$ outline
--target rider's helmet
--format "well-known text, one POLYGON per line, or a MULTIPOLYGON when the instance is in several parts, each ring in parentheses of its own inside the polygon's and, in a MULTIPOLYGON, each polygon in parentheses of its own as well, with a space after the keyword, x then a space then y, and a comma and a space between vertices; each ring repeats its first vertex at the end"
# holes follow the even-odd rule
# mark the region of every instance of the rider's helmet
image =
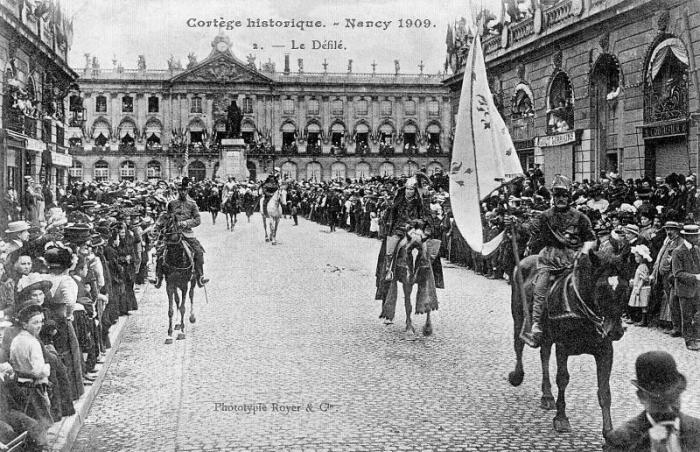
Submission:
POLYGON ((190 181, 188 177, 183 177, 180 183, 176 185, 178 190, 185 189, 189 189, 189 183, 190 181))
POLYGON ((571 185, 571 180, 567 177, 558 173, 554 178, 551 187, 552 196, 558 196, 565 195, 571 201, 571 191, 570 193, 571 185))

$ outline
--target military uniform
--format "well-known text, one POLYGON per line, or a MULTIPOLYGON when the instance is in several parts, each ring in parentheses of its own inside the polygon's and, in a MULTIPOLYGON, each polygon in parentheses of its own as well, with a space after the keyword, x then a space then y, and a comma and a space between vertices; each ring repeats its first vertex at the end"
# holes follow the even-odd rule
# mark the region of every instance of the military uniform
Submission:
POLYGON ((262 186, 263 195, 264 199, 262 209, 262 211, 265 216, 269 216, 267 211, 267 207, 268 203, 272 197, 280 188, 277 176, 270 174, 262 186))
MULTIPOLYGON (((193 253, 194 263, 194 268, 197 280, 200 285, 207 282, 203 278, 203 258, 204 250, 200 243, 195 236, 192 228, 199 226, 201 223, 200 213, 196 202, 188 196, 184 201, 179 198, 170 201, 167 207, 167 215, 162 215, 155 224, 153 234, 157 237, 164 232, 164 228, 170 219, 174 219, 176 224, 184 223, 184 229, 181 231, 183 236, 193 253)), ((158 280, 155 286, 159 287, 163 277, 162 268, 162 256, 164 251, 164 247, 161 243, 157 248, 157 257, 156 273, 158 280)))
MULTIPOLYGON (((553 206, 542 213, 533 223, 530 232, 531 238, 527 246, 531 254, 538 254, 538 273, 535 280, 533 295, 532 324, 532 345, 538 345, 542 335, 541 320, 545 304, 545 300, 551 284, 550 277, 553 272, 569 267, 573 264, 575 253, 583 248, 584 243, 588 243, 591 247, 596 240, 591 223, 588 217, 570 206, 563 209, 553 206)), ((570 182, 563 176, 557 176, 552 186, 552 191, 559 190, 568 192, 570 182)))

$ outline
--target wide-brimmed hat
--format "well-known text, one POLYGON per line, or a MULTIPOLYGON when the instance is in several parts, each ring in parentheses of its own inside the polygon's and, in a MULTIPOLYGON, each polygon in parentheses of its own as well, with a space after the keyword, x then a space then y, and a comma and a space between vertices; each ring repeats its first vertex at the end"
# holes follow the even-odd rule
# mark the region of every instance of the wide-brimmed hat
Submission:
POLYGON ((16 221, 8 223, 8 228, 9 229, 5 230, 5 234, 9 234, 22 232, 29 229, 30 228, 30 224, 25 221, 16 221))
POLYGON ((38 280, 30 284, 18 291, 17 297, 16 299, 18 303, 28 300, 32 292, 36 290, 40 290, 46 293, 51 287, 52 283, 47 280, 38 280))
POLYGON ((33 317, 38 314, 44 314, 44 308, 40 305, 36 303, 27 303, 29 304, 19 305, 16 313, 16 317, 20 325, 29 321, 33 317))
POLYGON ((72 261, 73 253, 69 248, 57 246, 48 248, 45 252, 44 256, 50 268, 68 268, 72 265, 72 261))
POLYGON ((635 254, 639 254, 642 258, 651 263, 652 259, 649 248, 645 245, 641 245, 634 246, 631 248, 631 252, 635 254))
POLYGON ((684 390, 687 384, 685 376, 678 372, 675 360, 669 353, 662 351, 649 351, 638 356, 635 364, 636 376, 636 380, 632 380, 633 385, 647 394, 658 399, 662 399, 672 395, 676 395, 684 390))
POLYGON ((693 224, 687 224, 689 225, 684 225, 681 231, 682 236, 683 235, 699 235, 700 233, 700 226, 693 224))
POLYGON ((76 244, 81 244, 90 241, 91 237, 91 229, 89 225, 84 223, 75 223, 65 227, 63 233, 65 240, 76 244))
POLYGON ((53 228, 65 225, 68 221, 65 213, 60 207, 50 208, 48 213, 48 217, 46 229, 53 228))
POLYGON ((681 224, 675 221, 666 221, 664 225, 663 224, 663 228, 668 228, 681 229, 681 224))

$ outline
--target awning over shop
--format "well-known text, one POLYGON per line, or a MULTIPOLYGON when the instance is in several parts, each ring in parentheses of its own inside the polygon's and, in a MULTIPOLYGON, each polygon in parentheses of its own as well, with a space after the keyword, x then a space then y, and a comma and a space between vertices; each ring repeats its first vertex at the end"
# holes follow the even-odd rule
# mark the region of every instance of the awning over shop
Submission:
POLYGON ((657 46, 652 55, 651 62, 651 80, 655 79, 663 64, 666 59, 671 53, 680 61, 684 64, 688 66, 689 58, 685 46, 681 40, 677 38, 670 38, 665 40, 658 46, 657 46))
POLYGON ((293 123, 289 122, 286 122, 282 127, 282 131, 286 133, 292 133, 296 131, 296 127, 293 123))
POLYGON ((356 132, 359 133, 368 133, 369 131, 369 129, 367 125, 363 123, 359 123, 356 127, 356 132))
POLYGON ((319 125, 316 123, 309 123, 307 127, 307 131, 310 133, 320 133, 321 129, 319 125))

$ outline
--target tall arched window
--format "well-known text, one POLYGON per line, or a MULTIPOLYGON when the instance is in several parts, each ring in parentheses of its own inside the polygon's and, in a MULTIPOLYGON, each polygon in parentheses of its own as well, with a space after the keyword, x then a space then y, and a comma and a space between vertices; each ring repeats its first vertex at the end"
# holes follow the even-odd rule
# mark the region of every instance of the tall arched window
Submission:
POLYGON ((94 168, 93 179, 98 182, 105 181, 109 180, 110 176, 109 164, 105 160, 101 160, 95 163, 94 168))
POLYGON ((81 181, 83 178, 83 164, 79 161, 74 159, 71 167, 69 171, 69 174, 72 181, 81 181))
POLYGON ((689 60, 688 53, 683 42, 679 38, 669 37, 658 44, 654 49, 645 68, 644 87, 645 96, 644 103, 644 119, 647 123, 684 118, 688 118, 688 70, 689 60))
POLYGON ((334 162, 331 166, 331 179, 336 180, 343 181, 346 177, 346 165, 341 162, 334 162))
POLYGON ((370 164, 366 162, 359 162, 355 167, 355 177, 358 179, 368 179, 372 177, 370 164))
POLYGON ((287 179, 296 180, 297 178, 297 166, 294 162, 288 161, 283 163, 280 169, 281 173, 283 179, 287 179))
POLYGON ((547 99, 547 134, 563 133, 574 129, 574 113, 573 109, 574 101, 573 90, 571 82, 567 74, 563 71, 559 71, 552 80, 547 99))
POLYGON ((319 162, 309 162, 306 167, 306 179, 310 181, 317 182, 322 182, 322 168, 319 162))
POLYGON ((162 171, 160 162, 156 161, 152 161, 148 163, 147 168, 147 178, 150 179, 160 179, 162 171))
POLYGON ((136 168, 134 162, 130 161, 126 161, 121 164, 120 169, 120 180, 125 181, 134 181, 136 176, 136 168))
POLYGON ((384 177, 393 177, 395 172, 395 168, 393 164, 389 162, 385 162, 380 165, 379 170, 379 176, 384 177))

